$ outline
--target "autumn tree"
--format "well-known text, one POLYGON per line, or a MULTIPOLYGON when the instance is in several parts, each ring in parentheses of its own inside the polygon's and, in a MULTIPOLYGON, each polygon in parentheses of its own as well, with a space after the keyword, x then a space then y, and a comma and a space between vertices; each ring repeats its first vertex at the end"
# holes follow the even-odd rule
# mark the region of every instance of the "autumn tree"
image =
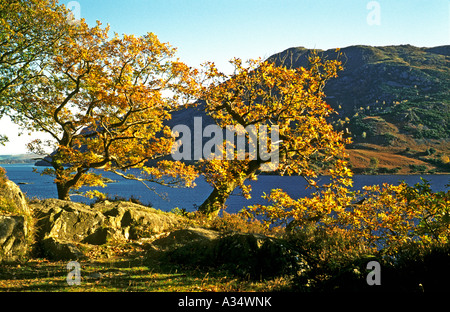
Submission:
MULTIPOLYGON (((334 111, 325 101, 323 89, 327 81, 336 76, 341 66, 339 60, 323 60, 314 52, 309 59, 310 63, 308 68, 288 68, 284 66, 277 66, 270 61, 251 60, 246 67, 239 58, 231 62, 234 66, 234 73, 229 76, 219 72, 212 62, 206 65, 207 75, 212 81, 205 98, 206 110, 222 128, 230 125, 246 129, 253 125, 257 130, 259 139, 262 129, 268 134, 266 140, 251 140, 248 130, 246 134, 249 144, 267 145, 269 152, 277 152, 279 160, 273 168, 266 168, 271 161, 260 153, 252 158, 247 148, 245 159, 214 158, 204 160, 202 170, 206 179, 213 188, 212 193, 198 209, 206 214, 214 213, 224 207, 226 200, 235 188, 240 188, 246 197, 250 197, 250 186, 244 184, 247 179, 256 179, 261 169, 268 171, 272 170, 281 175, 299 175, 305 178, 312 187, 316 185, 315 179, 328 168, 326 172, 338 177, 347 177, 351 174, 346 167, 344 146, 346 142, 341 133, 334 130, 327 119, 334 111)), ((226 145, 236 146, 233 142, 227 141, 226 145)))
POLYGON ((181 102, 189 100, 195 92, 194 72, 174 57, 175 49, 159 41, 156 35, 151 33, 138 37, 128 35, 109 37, 107 28, 102 28, 101 23, 91 28, 82 20, 71 26, 53 49, 41 74, 33 79, 33 83, 18 85, 8 99, 8 107, 15 112, 12 119, 24 129, 48 133, 54 139, 48 142, 37 140, 29 144, 30 151, 44 154, 46 144, 54 151, 45 158, 50 167, 43 172, 54 176, 59 199, 70 200, 70 191, 85 185, 92 186, 103 186, 101 174, 90 169, 101 169, 114 172, 125 178, 160 183, 166 185, 191 185, 195 176, 193 169, 179 162, 161 160, 163 156, 170 154, 173 142, 172 132, 162 123, 171 117, 170 111, 181 102), (132 168, 140 169, 138 175, 129 173, 132 168))
POLYGON ((57 1, 51 0, 3 0, 0 4, 0 117, 4 114, 8 113, 9 106, 4 104, 7 99, 8 92, 12 92, 21 85, 28 83, 42 74, 46 66, 48 59, 57 43, 66 33, 71 22, 68 18, 68 11, 64 6, 58 5, 57 1))

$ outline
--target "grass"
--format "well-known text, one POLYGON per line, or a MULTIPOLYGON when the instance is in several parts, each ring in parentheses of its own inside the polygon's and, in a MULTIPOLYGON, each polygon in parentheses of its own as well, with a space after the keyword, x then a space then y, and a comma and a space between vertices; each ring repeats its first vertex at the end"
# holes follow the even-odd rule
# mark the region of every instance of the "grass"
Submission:
POLYGON ((66 280, 69 271, 67 267, 68 261, 51 261, 39 258, 30 260, 24 263, 18 263, 0 264, 0 292, 195 292, 216 291, 225 292, 256 291, 260 292, 282 290, 286 288, 291 280, 287 278, 279 278, 272 280, 256 281, 234 276, 225 270, 206 271, 195 268, 187 268, 177 265, 159 262, 155 259, 148 259, 144 258, 145 250, 133 244, 126 244, 121 246, 102 246, 86 261, 79 261, 81 270, 81 283, 77 285, 69 285, 66 280))

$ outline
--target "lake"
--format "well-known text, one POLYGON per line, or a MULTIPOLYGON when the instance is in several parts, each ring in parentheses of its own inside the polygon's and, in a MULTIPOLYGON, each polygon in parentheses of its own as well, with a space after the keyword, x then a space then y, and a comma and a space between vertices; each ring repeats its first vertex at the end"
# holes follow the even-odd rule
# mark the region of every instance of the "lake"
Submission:
MULTIPOLYGON (((166 195, 161 196, 149 190, 141 183, 137 181, 126 180, 112 173, 104 172, 104 176, 118 182, 109 184, 106 188, 96 188, 112 197, 116 195, 125 198, 135 197, 145 204, 150 204, 157 209, 168 211, 176 207, 183 208, 189 211, 194 211, 208 196, 212 190, 208 183, 202 178, 196 179, 196 188, 182 188, 174 189, 158 185, 152 185, 157 193, 166 195)), ((285 177, 270 175, 259 176, 258 181, 251 181, 252 187, 252 198, 247 200, 236 192, 227 200, 227 212, 236 212, 249 205, 266 202, 261 198, 264 192, 269 193, 272 188, 281 188, 294 198, 299 198, 308 194, 309 190, 305 189, 306 183, 302 177, 295 176, 285 177)), ((48 176, 42 176, 32 171, 34 167, 41 171, 44 167, 36 167, 31 164, 5 164, 0 166, 6 169, 8 178, 17 184, 26 195, 31 198, 35 197, 40 199, 57 197, 56 187, 53 182, 53 178, 48 176)), ((446 185, 450 183, 450 175, 355 175, 354 180, 354 189, 360 189, 364 186, 384 183, 397 184, 403 180, 410 185, 420 182, 421 177, 429 181, 434 192, 446 190, 446 185)), ((72 201, 90 203, 93 201, 80 196, 72 196, 72 201)), ((320 182, 326 183, 329 178, 323 177, 320 182)), ((83 188, 82 191, 94 188, 83 188)))

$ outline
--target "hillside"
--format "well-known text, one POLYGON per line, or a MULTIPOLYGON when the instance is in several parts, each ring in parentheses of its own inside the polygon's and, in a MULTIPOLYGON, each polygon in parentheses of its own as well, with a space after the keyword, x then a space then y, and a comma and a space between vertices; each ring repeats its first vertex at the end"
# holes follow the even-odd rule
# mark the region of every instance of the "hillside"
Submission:
POLYGON ((14 155, 0 155, 0 164, 7 164, 26 163, 34 163, 38 158, 39 160, 40 156, 35 154, 18 154, 14 155))
MULTIPOLYGON (((450 149, 450 46, 427 48, 420 48, 408 45, 379 47, 363 46, 353 46, 341 49, 344 70, 340 72, 338 78, 330 81, 325 88, 328 103, 339 113, 332 121, 336 129, 343 130, 351 137, 354 143, 348 147, 351 161, 355 172, 388 173, 431 172, 450 171, 449 161, 450 149)), ((308 65, 307 58, 311 51, 300 47, 288 49, 269 58, 279 66, 296 67, 308 65)), ((333 59, 337 58, 337 51, 333 50, 318 51, 323 58, 333 59)))

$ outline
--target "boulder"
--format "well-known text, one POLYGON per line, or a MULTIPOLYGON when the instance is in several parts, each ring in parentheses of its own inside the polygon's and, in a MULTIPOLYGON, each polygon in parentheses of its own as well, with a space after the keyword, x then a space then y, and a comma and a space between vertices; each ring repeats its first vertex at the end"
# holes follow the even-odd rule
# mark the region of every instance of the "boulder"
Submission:
POLYGON ((31 211, 28 205, 25 197, 18 185, 13 182, 9 180, 3 180, 0 185, 0 197, 6 198, 10 200, 15 205, 14 210, 14 214, 24 215, 31 216, 31 211))
POLYGON ((32 205, 35 212, 37 233, 36 237, 38 241, 51 237, 59 240, 66 241, 80 242, 90 235, 96 232, 103 224, 106 218, 101 213, 93 210, 83 204, 67 201, 55 199, 46 199, 32 205))
POLYGON ((123 230, 123 235, 130 239, 135 240, 144 237, 148 237, 163 232, 169 231, 179 226, 182 222, 183 218, 177 215, 160 211, 158 210, 130 202, 125 201, 113 202, 105 201, 93 205, 91 210, 100 211, 107 219, 107 223, 109 227, 123 230))
POLYGON ((28 252, 31 233, 31 211, 24 195, 18 186, 13 182, 7 179, 5 172, 1 167, 0 169, 0 262, 5 261, 11 261, 22 260, 28 252))
POLYGON ((22 259, 26 255, 28 248, 28 240, 27 219, 23 216, 18 216, 0 215, 0 262, 5 261, 14 261, 22 259))
POLYGON ((82 260, 87 258, 81 250, 75 243, 66 241, 61 241, 52 237, 50 237, 45 239, 41 242, 41 246, 43 249, 46 257, 53 260, 82 260))
POLYGON ((210 242, 220 237, 220 235, 218 231, 201 228, 196 228, 188 227, 190 228, 176 230, 171 232, 165 237, 160 238, 156 240, 151 243, 151 249, 159 251, 172 251, 183 246, 193 244, 203 244, 207 245, 209 241, 210 242))
POLYGON ((78 254, 72 252, 77 244, 102 245, 109 242, 122 242, 130 239, 135 240, 173 229, 182 223, 182 217, 172 214, 166 213, 129 202, 112 202, 106 201, 89 206, 84 204, 55 199, 45 199, 31 204, 36 221, 36 238, 43 254, 55 258, 72 258, 78 254))

